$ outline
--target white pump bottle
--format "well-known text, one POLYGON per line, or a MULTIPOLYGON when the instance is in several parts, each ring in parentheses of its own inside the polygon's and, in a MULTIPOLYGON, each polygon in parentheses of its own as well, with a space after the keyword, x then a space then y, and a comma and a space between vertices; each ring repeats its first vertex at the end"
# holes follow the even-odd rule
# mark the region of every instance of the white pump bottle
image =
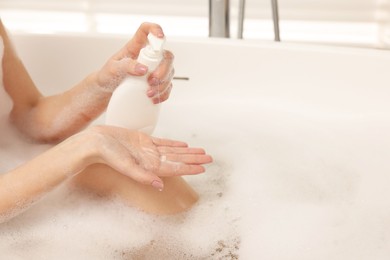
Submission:
POLYGON ((159 112, 159 104, 153 104, 152 100, 146 94, 148 87, 149 89, 147 78, 152 71, 154 71, 161 61, 163 56, 163 46, 165 42, 165 38, 159 38, 149 33, 148 38, 149 44, 141 50, 137 61, 142 64, 148 66, 148 73, 145 75, 140 77, 136 76, 128 76, 116 89, 113 93, 107 108, 105 121, 107 125, 112 125, 134 130, 138 130, 151 135, 157 123, 159 112))

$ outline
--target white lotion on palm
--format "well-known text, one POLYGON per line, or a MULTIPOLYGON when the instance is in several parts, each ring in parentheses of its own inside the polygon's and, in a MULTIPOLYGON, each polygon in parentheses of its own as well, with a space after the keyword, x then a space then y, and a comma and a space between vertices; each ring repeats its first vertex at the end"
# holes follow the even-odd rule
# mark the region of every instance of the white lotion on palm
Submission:
POLYGON ((165 38, 159 38, 149 33, 148 38, 149 44, 141 50, 137 61, 142 64, 148 66, 148 73, 145 75, 140 77, 136 76, 128 76, 116 89, 113 93, 107 108, 106 115, 106 124, 122 127, 129 129, 138 130, 148 134, 152 133, 157 123, 159 112, 159 104, 153 104, 152 100, 148 97, 146 93, 149 87, 148 85, 147 78, 152 71, 154 71, 161 61, 163 56, 163 46, 165 42, 165 38))

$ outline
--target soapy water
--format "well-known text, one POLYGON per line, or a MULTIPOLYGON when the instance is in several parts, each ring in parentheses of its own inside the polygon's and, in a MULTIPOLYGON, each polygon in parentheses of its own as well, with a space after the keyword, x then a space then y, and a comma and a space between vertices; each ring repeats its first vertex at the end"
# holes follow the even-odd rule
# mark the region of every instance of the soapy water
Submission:
MULTIPOLYGON (((321 119, 279 110, 259 107, 253 120, 238 116, 253 111, 253 107, 242 107, 239 112, 221 113, 213 119, 214 128, 204 119, 211 116, 208 111, 201 111, 188 105, 185 110, 187 114, 180 117, 179 112, 165 110, 161 116, 156 135, 188 141, 191 146, 203 146, 214 158, 215 162, 208 166, 205 174, 186 177, 191 186, 200 194, 200 200, 190 211, 173 216, 153 216, 127 206, 118 200, 109 200, 69 188, 66 184, 58 188, 25 212, 0 226, 0 256, 5 259, 43 259, 68 259, 73 257, 79 259, 344 259, 388 259, 390 255, 390 203, 388 187, 390 181, 388 159, 390 119, 384 116, 357 116, 321 119), (184 119, 190 115, 192 120, 184 119)), ((220 110, 229 111, 230 104, 220 110)))
MULTIPOLYGON (((239 243, 235 222, 235 212, 227 207, 222 212, 217 205, 226 203, 223 197, 225 185, 221 172, 217 162, 207 170, 211 175, 207 180, 213 185, 206 185, 198 180, 191 182, 195 189, 202 195, 198 204, 191 211, 173 216, 158 217, 144 213, 134 208, 126 206, 118 199, 110 200, 72 188, 66 183, 46 195, 24 212, 6 222, 0 224, 0 259, 7 259, 127 259, 160 259, 165 257, 171 259, 199 258, 206 259, 210 258, 231 259, 237 258, 239 243), (212 214, 213 218, 200 218, 196 216, 212 214), (221 223, 218 219, 225 219, 221 223), (203 240, 207 234, 207 240, 203 240)), ((0 173, 5 173, 49 148, 49 146, 29 143, 8 122, 8 113, 11 108, 11 103, 2 85, 0 87, 0 134, 0 173)), ((86 106, 94 98, 87 96, 77 96, 73 102, 74 106, 64 108, 60 115, 53 124, 51 129, 56 129, 71 118, 74 111, 86 106)), ((34 131, 33 126, 26 125, 27 129, 34 131)), ((24 210, 16 208, 15 211, 24 210)))
MULTIPOLYGON (((290 113, 295 107, 278 108, 262 106, 262 100, 257 100, 256 106, 244 102, 238 106, 232 104, 218 107, 216 98, 214 105, 192 108, 188 107, 167 112, 161 118, 157 135, 186 141, 193 146, 203 146, 214 157, 215 162, 208 166, 205 174, 186 178, 200 195, 200 200, 190 211, 176 216, 164 217, 152 216, 126 206, 118 200, 109 200, 69 188, 65 183, 22 214, 7 222, 0 225, 0 259, 233 259, 237 258, 244 259, 390 259, 390 243, 389 144, 390 121, 388 115, 344 116, 318 114, 315 109, 306 109, 307 113, 290 113)), ((22 143, 11 127, 0 130, 0 172, 4 173, 48 147, 22 143)), ((69 120, 73 111, 65 111, 59 120, 69 120)), ((0 108, 5 104, 0 99, 0 108)))
MULTIPOLYGON (((209 165, 205 174, 185 178, 200 195, 199 202, 187 212, 173 216, 153 216, 127 206, 118 199, 110 200, 74 189, 65 183, 36 203, 25 212, 0 225, 0 259, 215 259, 390 259, 390 193, 388 188, 390 181, 388 161, 390 144, 390 120, 388 115, 334 115, 318 114, 313 110, 290 106, 272 107, 259 100, 236 106, 229 104, 221 105, 212 112, 189 103, 183 108, 164 108, 155 136, 187 141, 192 146, 204 147, 214 158, 213 164, 209 165)), ((0 160, 0 172, 4 173, 48 148, 44 145, 30 144, 23 140, 7 122, 6 113, 1 115, 0 160)), ((67 109, 59 120, 69 120, 67 109)), ((10 109, 8 99, 5 111, 10 109)))
MULTIPOLYGON (((189 212, 173 216, 158 217, 141 212, 137 209, 126 206, 119 199, 110 200, 72 188, 65 183, 33 205, 26 211, 5 223, 0 224, 0 258, 9 259, 53 259, 67 259, 71 258, 80 259, 160 259, 165 256, 171 259, 199 258, 206 259, 212 259, 216 257, 227 259, 225 255, 237 256, 239 242, 234 219, 235 212, 228 209, 221 211, 217 205, 225 204, 223 196, 226 189, 226 185, 219 161, 208 168, 209 176, 207 180, 210 184, 206 186, 201 179, 192 181, 192 186, 202 195, 198 204, 189 212), (213 218, 200 218, 195 216, 212 214, 213 218), (230 224, 226 226, 227 218, 230 224), (204 241, 205 233, 208 238, 204 241), (217 220, 224 219, 223 223, 217 220)), ((29 143, 20 136, 13 127, 9 125, 4 114, 1 124, 1 163, 0 171, 4 173, 50 147, 29 143)))
POLYGON ((200 199, 196 206, 188 212, 172 216, 155 216, 144 213, 134 208, 126 206, 119 200, 110 200, 70 188, 66 183, 52 192, 25 212, 11 220, 0 225, 0 257, 6 259, 24 258, 35 259, 67 259, 71 258, 78 259, 209 259, 236 259, 224 257, 229 254, 235 257, 238 253, 239 239, 236 227, 235 212, 230 209, 224 197, 226 190, 226 181, 223 176, 224 172, 220 163, 216 163, 208 169, 207 187, 202 179, 198 178, 190 183, 201 195, 200 199))
MULTIPOLYGON (((390 171, 388 160, 390 153, 390 116, 384 113, 370 114, 327 114, 320 110, 319 117, 313 110, 296 107, 279 107, 264 105, 258 103, 239 106, 228 104, 213 108, 215 117, 211 118, 210 111, 201 111, 197 108, 185 110, 191 117, 191 127, 198 137, 204 144, 208 144, 207 151, 222 158, 230 174, 223 175, 229 182, 229 205, 240 212, 238 220, 239 237, 241 242, 239 255, 244 259, 388 259, 390 255, 390 201, 389 197, 390 171), (203 118, 208 118, 214 126, 208 128, 206 123, 201 124, 203 118)), ((183 122, 182 118, 173 116, 168 125, 175 129, 183 122)), ((192 137, 189 133, 181 137, 184 139, 192 137)), ((167 114, 175 113, 170 110, 167 114)))

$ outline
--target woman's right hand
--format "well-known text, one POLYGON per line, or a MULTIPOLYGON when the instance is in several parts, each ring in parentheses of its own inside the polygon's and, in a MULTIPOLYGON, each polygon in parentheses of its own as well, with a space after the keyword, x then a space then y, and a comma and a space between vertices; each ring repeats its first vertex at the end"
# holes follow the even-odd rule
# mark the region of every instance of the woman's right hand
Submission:
POLYGON ((106 92, 112 92, 117 88, 124 78, 130 75, 135 76, 143 76, 147 73, 150 73, 147 79, 149 86, 149 90, 145 93, 151 100, 155 104, 160 103, 168 99, 172 88, 172 79, 174 75, 174 67, 173 65, 174 57, 173 53, 167 50, 163 50, 163 56, 162 60, 158 66, 154 71, 149 71, 147 66, 138 63, 137 59, 140 51, 148 42, 147 36, 150 33, 159 38, 165 37, 163 30, 160 25, 146 22, 141 24, 130 41, 127 42, 118 52, 113 55, 97 73, 97 86, 106 92))
POLYGON ((79 143, 77 147, 84 147, 85 153, 84 168, 92 164, 98 163, 102 163, 107 165, 119 172, 143 184, 150 185, 159 190, 163 190, 163 182, 159 177, 171 176, 190 175, 202 173, 206 170, 202 165, 212 162, 212 157, 206 154, 203 148, 190 148, 185 142, 156 138, 140 132, 112 126, 93 126, 68 139, 64 144, 67 142, 74 142, 79 143))

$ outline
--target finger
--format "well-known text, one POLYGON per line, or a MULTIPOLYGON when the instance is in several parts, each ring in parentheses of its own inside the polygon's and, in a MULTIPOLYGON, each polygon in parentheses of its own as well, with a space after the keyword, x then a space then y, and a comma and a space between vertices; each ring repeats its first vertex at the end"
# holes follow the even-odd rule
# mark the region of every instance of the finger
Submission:
POLYGON ((172 87, 172 83, 170 83, 168 87, 161 93, 157 94, 156 96, 152 97, 152 102, 155 104, 161 103, 165 101, 169 98, 172 87))
POLYGON ((163 182, 158 176, 153 173, 149 171, 147 171, 141 167, 135 164, 131 166, 133 167, 128 168, 122 172, 125 175, 144 185, 150 185, 157 189, 162 190, 163 186, 163 182))
POLYGON ((159 153, 162 154, 205 154, 205 150, 201 148, 197 148, 181 147, 171 147, 161 146, 157 148, 159 153))
POLYGON ((135 163, 134 160, 125 160, 119 167, 115 167, 115 165, 113 168, 124 175, 129 177, 138 182, 145 185, 150 185, 154 188, 155 188, 159 190, 163 190, 164 185, 162 180, 156 175, 151 172, 146 170, 135 163))
POLYGON ((134 60, 133 59, 131 63, 130 61, 128 65, 126 68, 126 73, 130 75, 141 76, 145 75, 148 71, 148 67, 134 60))
POLYGON ((168 82, 172 79, 174 74, 174 70, 173 65, 174 57, 173 53, 167 50, 164 50, 163 54, 163 58, 158 67, 152 72, 148 78, 149 85, 156 87, 161 84, 161 82, 165 81, 168 82))
POLYGON ((212 157, 208 155, 204 154, 195 154, 197 155, 191 154, 165 154, 167 155, 162 155, 160 160, 163 162, 165 161, 170 162, 174 162, 187 164, 192 165, 198 165, 210 163, 212 162, 212 157))
POLYGON ((148 67, 144 65, 137 62, 137 61, 130 58, 124 58, 114 63, 111 69, 111 74, 118 75, 123 75, 123 77, 126 75, 130 75, 141 76, 146 74, 148 70, 148 67))
POLYGON ((148 96, 151 97, 152 97, 158 94, 162 94, 164 92, 168 89, 172 87, 172 82, 174 75, 174 69, 172 68, 171 72, 167 75, 165 76, 167 77, 161 80, 158 78, 148 78, 149 89, 148 90, 148 96))
POLYGON ((180 141, 173 140, 169 139, 164 139, 155 137, 151 137, 152 139, 153 144, 157 145, 158 146, 163 146, 180 147, 188 147, 188 144, 184 142, 180 141))
POLYGON ((137 58, 140 51, 146 44, 148 42, 147 37, 149 33, 151 33, 159 38, 163 38, 164 34, 162 28, 157 24, 153 23, 149 23, 145 22, 147 23, 142 23, 136 32, 133 37, 125 46, 123 55, 134 58, 135 59, 137 58))
POLYGON ((156 175, 144 169, 137 164, 134 158, 130 152, 124 147, 115 143, 111 143, 110 149, 102 148, 102 162, 114 169, 120 173, 131 178, 140 183, 147 185, 151 185, 155 188, 162 190, 163 188, 163 183, 161 179, 156 175))
POLYGON ((146 185, 149 185, 158 190, 162 191, 164 187, 164 184, 162 180, 156 175, 150 172, 146 171, 142 168, 134 165, 126 175, 130 177, 139 183, 146 185))
POLYGON ((167 58, 165 61, 163 60, 159 67, 148 77, 149 89, 147 93, 149 98, 155 99, 156 102, 158 98, 162 101, 154 103, 159 103, 166 100, 169 96, 172 88, 172 80, 174 76, 175 71, 172 65, 173 59, 174 58, 170 58, 170 60, 167 64, 167 58))
POLYGON ((190 175, 194 175, 198 174, 203 173, 205 172, 205 168, 203 166, 199 165, 186 164, 177 162, 169 161, 164 161, 166 162, 162 162, 159 168, 158 173, 159 176, 173 176, 190 175))
MULTIPOLYGON (((149 85, 149 88, 147 92, 148 97, 152 98, 164 94, 167 90, 169 93, 172 87, 172 82, 171 82, 173 77, 170 77, 169 79, 161 81, 159 81, 156 79, 158 81, 157 85, 152 85, 154 86, 149 85)), ((154 82, 153 84, 155 84, 154 82)))

